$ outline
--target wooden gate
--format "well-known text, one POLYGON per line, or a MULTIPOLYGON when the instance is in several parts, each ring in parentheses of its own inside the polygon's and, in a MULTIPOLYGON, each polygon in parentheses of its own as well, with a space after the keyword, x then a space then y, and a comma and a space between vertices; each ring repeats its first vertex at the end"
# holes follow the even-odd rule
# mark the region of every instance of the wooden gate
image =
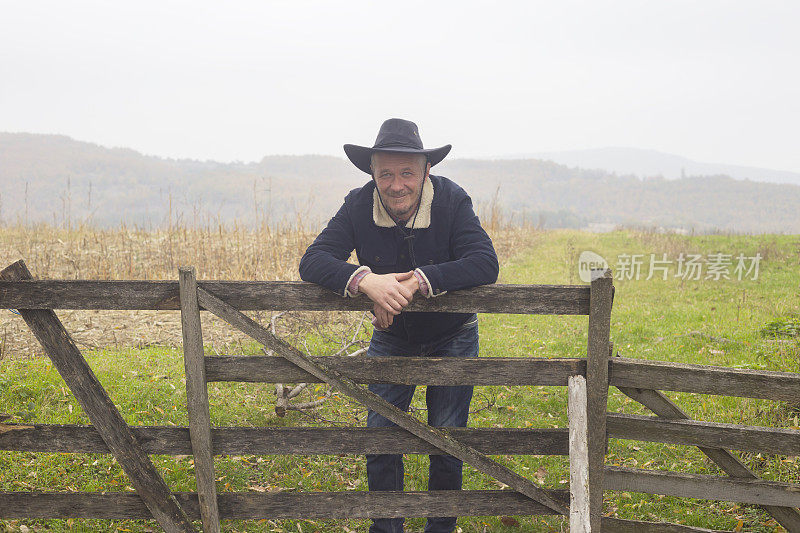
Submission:
POLYGON ((0 424, 0 450, 51 452, 112 452, 130 479, 137 493, 68 493, 0 492, 0 518, 155 518, 166 531, 193 531, 192 520, 202 519, 203 531, 220 531, 220 519, 357 518, 413 516, 460 516, 569 514, 571 531, 705 531, 687 526, 602 518, 602 490, 624 490, 759 503, 790 531, 800 531, 800 485, 761 481, 725 448, 800 455, 800 431, 693 421, 657 389, 786 400, 797 398, 800 382, 796 373, 764 372, 613 358, 609 335, 613 290, 611 272, 599 273, 590 286, 492 285, 413 302, 410 310, 573 315, 589 315, 587 358, 498 357, 472 359, 307 357, 241 312, 247 310, 363 310, 371 307, 367 299, 345 299, 309 283, 196 281, 193 268, 180 268, 178 281, 33 280, 21 260, 0 272, 0 307, 18 309, 92 422, 91 426, 0 424), (54 313, 52 309, 181 309, 189 427, 128 427, 54 313), (514 489, 498 491, 319 492, 301 493, 216 493, 213 455, 284 454, 448 453, 514 489), (540 385, 569 387, 569 429, 432 428, 386 403, 359 384, 376 382, 435 385, 540 385), (325 382, 397 423, 397 428, 211 428, 206 383, 217 381, 280 382, 325 382), (608 437, 696 445, 731 477, 702 476, 603 466, 608 437), (276 356, 203 356, 200 309, 214 313, 270 349, 276 356), (542 488, 486 456, 499 454, 570 455, 570 492, 542 488), (172 493, 151 462, 147 454, 188 454, 194 454, 198 493, 172 493), (657 418, 606 413, 609 383, 653 411, 657 418))

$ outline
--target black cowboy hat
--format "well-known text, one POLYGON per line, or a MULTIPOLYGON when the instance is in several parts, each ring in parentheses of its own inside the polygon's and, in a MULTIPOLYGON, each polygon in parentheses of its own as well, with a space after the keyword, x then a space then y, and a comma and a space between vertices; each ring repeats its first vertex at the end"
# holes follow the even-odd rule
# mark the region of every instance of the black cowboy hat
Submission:
POLYGON ((367 147, 350 144, 344 144, 344 150, 348 157, 355 166, 368 174, 372 174, 370 167, 372 153, 377 152, 410 153, 425 154, 432 167, 443 160, 452 148, 450 144, 434 149, 424 149, 415 123, 406 120, 393 118, 387 120, 382 124, 373 147, 367 147))

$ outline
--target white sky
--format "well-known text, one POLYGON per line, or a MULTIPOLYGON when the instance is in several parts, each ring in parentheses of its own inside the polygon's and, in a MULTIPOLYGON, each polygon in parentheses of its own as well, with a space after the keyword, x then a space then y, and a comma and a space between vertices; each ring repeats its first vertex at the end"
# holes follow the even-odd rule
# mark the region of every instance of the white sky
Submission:
POLYGON ((632 146, 680 154, 697 160, 800 171, 800 67, 800 1, 675 1, 419 2, 283 2, 46 2, 3 0, 0 8, 0 130, 63 134, 108 146, 124 146, 158 156, 253 161, 269 154, 323 153, 343 156, 342 143, 372 144, 381 121, 392 116, 416 120, 426 147, 453 143, 452 157, 488 156, 611 146, 632 146))

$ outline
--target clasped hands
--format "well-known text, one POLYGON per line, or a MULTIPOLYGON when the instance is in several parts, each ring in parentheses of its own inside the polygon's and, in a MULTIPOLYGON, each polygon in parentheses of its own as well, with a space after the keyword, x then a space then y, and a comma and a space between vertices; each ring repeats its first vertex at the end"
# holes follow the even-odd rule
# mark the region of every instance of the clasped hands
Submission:
POLYGON ((379 274, 369 273, 359 282, 358 291, 367 295, 374 303, 374 312, 373 325, 382 329, 388 328, 393 323, 393 317, 397 315, 412 301, 414 293, 419 290, 419 282, 413 271, 401 273, 379 274))

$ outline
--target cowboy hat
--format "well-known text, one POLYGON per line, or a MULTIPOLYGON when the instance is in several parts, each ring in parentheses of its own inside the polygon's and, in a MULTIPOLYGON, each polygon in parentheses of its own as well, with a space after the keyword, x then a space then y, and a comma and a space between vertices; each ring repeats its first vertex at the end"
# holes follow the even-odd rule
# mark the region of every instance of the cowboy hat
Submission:
POLYGON ((344 150, 351 162, 362 171, 372 174, 370 166, 372 154, 376 152, 411 153, 425 154, 432 167, 443 160, 452 148, 450 144, 434 149, 424 149, 416 124, 406 120, 393 118, 387 120, 382 124, 373 147, 367 147, 350 144, 344 144, 344 150))

